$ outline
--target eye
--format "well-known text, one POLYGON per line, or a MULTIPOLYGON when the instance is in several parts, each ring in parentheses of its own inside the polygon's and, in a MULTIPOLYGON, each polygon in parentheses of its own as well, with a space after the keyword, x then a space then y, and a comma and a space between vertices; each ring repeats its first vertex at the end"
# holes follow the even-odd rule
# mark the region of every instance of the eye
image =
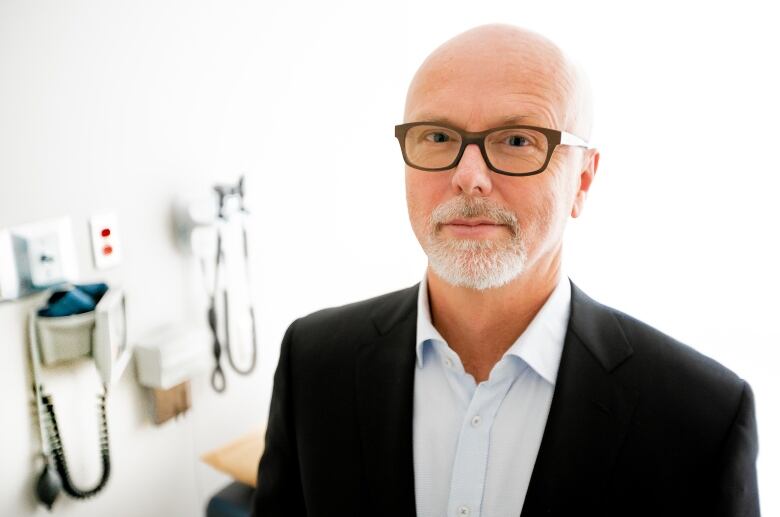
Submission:
POLYGON ((521 135, 511 135, 506 139, 506 143, 511 146, 519 147, 526 146, 530 144, 529 140, 525 137, 521 135))
POLYGON ((425 138, 430 141, 437 143, 447 142, 451 139, 446 133, 440 132, 432 132, 427 134, 425 138))

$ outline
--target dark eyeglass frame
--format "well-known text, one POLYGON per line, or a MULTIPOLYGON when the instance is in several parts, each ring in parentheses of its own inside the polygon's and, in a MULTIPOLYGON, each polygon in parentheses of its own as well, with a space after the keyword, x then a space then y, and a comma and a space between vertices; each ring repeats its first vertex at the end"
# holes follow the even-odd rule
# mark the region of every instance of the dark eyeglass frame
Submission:
POLYGON ((574 146, 588 149, 589 145, 586 141, 571 133, 548 128, 526 125, 512 125, 493 128, 478 132, 467 132, 451 125, 435 122, 422 121, 395 125, 395 136, 399 141, 404 161, 409 166, 416 169, 426 171, 442 171, 451 169, 458 164, 467 146, 473 144, 478 145, 482 156, 489 169, 499 174, 510 176, 529 176, 542 173, 548 165, 555 149, 560 145, 574 146), (544 134, 547 139, 548 146, 546 159, 540 168, 534 171, 521 173, 510 172, 499 169, 492 164, 488 157, 484 142, 486 136, 494 132, 507 129, 532 129, 544 134), (455 132, 461 136, 461 145, 459 151, 453 161, 445 167, 431 168, 425 168, 411 163, 406 153, 405 140, 407 133, 412 127, 426 125, 444 128, 455 132))

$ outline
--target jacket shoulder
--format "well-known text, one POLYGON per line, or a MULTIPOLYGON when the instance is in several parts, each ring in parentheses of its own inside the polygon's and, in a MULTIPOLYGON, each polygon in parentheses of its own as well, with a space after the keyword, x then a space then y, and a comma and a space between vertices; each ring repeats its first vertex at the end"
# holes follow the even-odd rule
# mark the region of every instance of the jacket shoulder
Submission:
POLYGON ((732 371, 717 361, 707 356, 688 345, 644 322, 630 315, 610 307, 606 307, 613 315, 633 349, 635 358, 655 375, 657 380, 672 384, 680 388, 684 386, 683 382, 701 386, 718 391, 734 391, 741 392, 743 381, 732 371))
POLYGON ((317 347, 326 346, 337 346, 341 344, 372 339, 389 325, 393 324, 399 319, 408 315, 416 306, 418 284, 409 287, 339 306, 324 308, 297 319, 293 324, 295 328, 296 345, 300 342, 309 342, 317 347))
MULTIPOLYGON (((645 380, 641 373, 646 372, 658 383, 679 385, 684 380, 709 387, 722 387, 741 390, 743 381, 733 372, 721 364, 684 343, 633 316, 591 298, 572 283, 572 310, 570 324, 574 331, 589 347, 609 370, 618 365, 617 372, 626 371, 638 376, 637 381, 645 380)), ((626 376, 627 384, 633 384, 630 376, 626 376)))
POLYGON ((692 441, 688 446, 714 450, 726 435, 737 413, 745 395, 750 389, 746 382, 732 371, 718 362, 648 324, 632 316, 611 307, 601 306, 614 317, 633 351, 631 357, 616 369, 615 373, 624 385, 630 386, 639 393, 642 410, 638 411, 637 417, 645 426, 653 427, 652 422, 663 423, 667 432, 681 436, 698 437, 699 442, 692 441))

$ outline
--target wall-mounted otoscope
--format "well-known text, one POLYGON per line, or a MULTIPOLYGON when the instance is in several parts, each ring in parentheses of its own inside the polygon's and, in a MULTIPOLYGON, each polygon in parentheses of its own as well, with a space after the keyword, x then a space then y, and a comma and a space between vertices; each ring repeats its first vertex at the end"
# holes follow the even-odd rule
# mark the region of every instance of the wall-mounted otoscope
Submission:
POLYGON ((246 220, 249 214, 246 204, 245 177, 241 176, 237 184, 218 184, 213 187, 214 198, 208 203, 193 201, 179 203, 176 212, 177 233, 182 241, 195 255, 199 254, 195 233, 205 228, 213 228, 216 244, 213 259, 213 276, 211 286, 208 285, 207 260, 201 256, 201 266, 209 298, 209 307, 207 313, 207 321, 213 337, 212 353, 214 358, 214 367, 211 377, 211 384, 216 392, 224 392, 226 388, 226 380, 222 365, 222 352, 225 351, 230 365, 234 371, 242 375, 247 375, 253 372, 257 361, 257 333, 255 312, 250 294, 246 307, 236 311, 234 304, 230 302, 230 276, 229 265, 235 260, 228 260, 227 255, 231 253, 227 246, 226 232, 232 225, 240 225, 242 240, 243 283, 251 290, 248 235, 246 220), (251 357, 248 365, 242 368, 236 362, 233 353, 233 341, 231 337, 230 324, 239 312, 247 315, 251 329, 251 357), (220 339, 220 328, 224 337, 220 339))

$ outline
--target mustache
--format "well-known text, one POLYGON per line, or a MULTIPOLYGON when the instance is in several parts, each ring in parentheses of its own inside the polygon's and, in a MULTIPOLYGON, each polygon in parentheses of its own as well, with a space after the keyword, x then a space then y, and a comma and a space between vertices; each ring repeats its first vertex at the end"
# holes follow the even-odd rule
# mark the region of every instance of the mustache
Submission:
POLYGON ((513 236, 518 235, 518 221, 516 215, 493 201, 485 198, 460 195, 438 206, 432 211, 429 222, 429 226, 434 232, 438 232, 442 225, 453 219, 464 218, 486 218, 497 224, 508 226, 513 236))

